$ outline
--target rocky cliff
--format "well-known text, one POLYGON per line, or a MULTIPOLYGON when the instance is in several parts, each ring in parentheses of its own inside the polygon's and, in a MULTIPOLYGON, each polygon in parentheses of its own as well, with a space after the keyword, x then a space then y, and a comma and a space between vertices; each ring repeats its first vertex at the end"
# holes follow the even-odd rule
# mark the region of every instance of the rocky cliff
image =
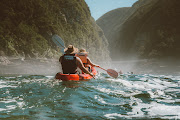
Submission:
POLYGON ((44 0, 46 1, 38 0, 1 0, 0 3, 0 51, 4 53, 9 56, 13 56, 38 57, 48 57, 52 58, 60 55, 59 50, 56 45, 52 42, 51 37, 54 34, 58 34, 64 41, 66 45, 71 44, 75 45, 75 47, 82 48, 86 48, 89 53, 91 58, 95 60, 109 59, 108 43, 106 39, 103 34, 102 30, 97 26, 93 18, 91 17, 89 9, 87 5, 84 0, 44 0))
POLYGON ((111 11, 106 14, 95 22, 101 27, 105 34, 108 40, 110 45, 109 45, 111 56, 114 60, 122 58, 127 59, 130 57, 135 56, 139 58, 180 58, 179 54, 180 50, 179 48, 180 44, 180 33, 179 35, 180 29, 180 9, 179 4, 180 6, 180 0, 139 0, 130 8, 122 8, 111 11))
MULTIPOLYGON (((129 10, 128 6, 127 8, 119 8, 111 11, 107 13, 98 19, 96 22, 101 28, 103 30, 104 34, 106 37, 107 39, 108 37, 109 43, 110 45, 113 44, 114 40, 112 39, 115 39, 117 34, 119 33, 119 25, 120 27, 122 22, 123 23, 128 15, 125 13, 129 10)), ((109 49, 111 49, 111 47, 113 46, 109 46, 109 49)))

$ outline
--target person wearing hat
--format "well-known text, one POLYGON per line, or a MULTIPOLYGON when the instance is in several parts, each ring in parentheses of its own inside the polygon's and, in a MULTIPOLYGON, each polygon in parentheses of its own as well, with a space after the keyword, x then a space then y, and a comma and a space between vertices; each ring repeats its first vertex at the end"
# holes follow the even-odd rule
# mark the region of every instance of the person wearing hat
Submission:
POLYGON ((94 75, 87 70, 84 66, 80 58, 78 56, 77 58, 75 54, 78 53, 78 49, 73 46, 74 45, 69 45, 68 47, 64 49, 65 54, 64 55, 60 57, 59 62, 60 62, 62 66, 63 74, 76 74, 77 70, 77 68, 80 68, 83 72, 88 74, 94 77, 94 75))
POLYGON ((77 58, 78 56, 81 60, 84 66, 89 69, 90 72, 91 68, 92 67, 99 67, 99 65, 97 65, 91 62, 90 58, 88 56, 88 52, 85 52, 87 51, 83 48, 81 49, 80 50, 78 54, 77 53, 77 58))

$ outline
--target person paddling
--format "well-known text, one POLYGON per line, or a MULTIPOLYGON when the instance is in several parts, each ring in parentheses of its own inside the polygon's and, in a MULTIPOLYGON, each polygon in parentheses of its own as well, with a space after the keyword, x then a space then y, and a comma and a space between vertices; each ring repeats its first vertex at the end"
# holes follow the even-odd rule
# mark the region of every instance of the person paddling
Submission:
POLYGON ((63 74, 76 74, 77 70, 77 68, 80 68, 83 72, 88 74, 94 77, 96 77, 86 69, 83 64, 80 58, 75 55, 78 51, 79 50, 72 45, 69 45, 67 49, 66 47, 64 50, 65 54, 59 58, 59 62, 60 62, 62 66, 63 74))
POLYGON ((80 58, 84 66, 85 67, 89 69, 89 71, 91 71, 91 67, 99 67, 99 65, 97 65, 91 62, 90 58, 88 56, 88 52, 86 52, 86 51, 83 47, 81 50, 80 48, 79 54, 78 52, 76 56, 80 58))

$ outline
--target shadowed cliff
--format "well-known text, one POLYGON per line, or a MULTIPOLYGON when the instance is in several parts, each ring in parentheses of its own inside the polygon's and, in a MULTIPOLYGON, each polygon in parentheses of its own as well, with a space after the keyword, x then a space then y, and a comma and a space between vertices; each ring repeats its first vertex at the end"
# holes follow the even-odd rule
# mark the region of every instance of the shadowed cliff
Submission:
POLYGON ((102 28, 102 29, 109 42, 109 48, 111 55, 112 59, 116 60, 123 59, 127 59, 132 57, 145 58, 180 58, 179 54, 180 50, 179 48, 180 44, 180 34, 179 36, 180 28, 180 10, 179 5, 180 7, 180 1, 176 0, 139 0, 130 8, 121 8, 111 11, 107 13, 95 22, 102 28))

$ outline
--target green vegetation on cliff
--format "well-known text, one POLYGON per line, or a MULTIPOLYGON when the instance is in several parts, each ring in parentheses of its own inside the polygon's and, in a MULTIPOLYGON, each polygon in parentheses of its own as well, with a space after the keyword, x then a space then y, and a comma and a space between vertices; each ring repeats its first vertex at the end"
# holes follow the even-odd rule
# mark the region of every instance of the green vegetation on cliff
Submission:
POLYGON ((66 45, 72 44, 79 48, 84 47, 90 52, 90 56, 96 56, 95 59, 104 58, 109 58, 109 54, 107 46, 108 46, 108 42, 103 35, 101 29, 97 26, 95 22, 92 18, 88 7, 84 0, 44 0, 46 1, 40 0, 1 0, 0 3, 0 51, 4 51, 6 55, 11 56, 15 56, 24 54, 34 58, 36 54, 39 57, 54 57, 59 54, 57 46, 52 42, 51 37, 54 34, 58 34, 64 40, 66 45))

